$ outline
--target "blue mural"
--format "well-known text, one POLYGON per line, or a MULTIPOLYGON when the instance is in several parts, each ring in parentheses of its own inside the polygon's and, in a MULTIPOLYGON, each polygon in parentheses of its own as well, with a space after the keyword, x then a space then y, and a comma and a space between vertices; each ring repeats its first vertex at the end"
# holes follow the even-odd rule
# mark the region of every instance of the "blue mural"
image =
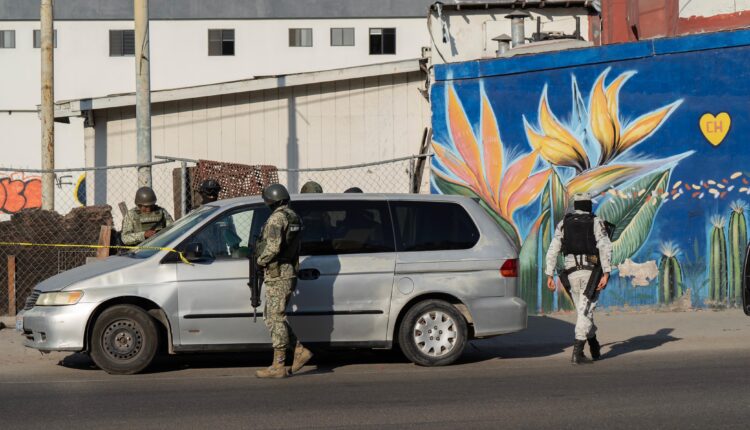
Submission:
POLYGON ((613 261, 619 267, 599 301, 604 306, 632 306, 685 303, 695 306, 732 306, 741 301, 741 267, 747 245, 746 210, 750 195, 750 153, 743 138, 750 126, 750 82, 739 78, 750 64, 750 31, 736 31, 510 58, 435 66, 436 81, 431 91, 433 133, 432 192, 476 196, 504 231, 516 241, 521 253, 521 294, 533 312, 549 312, 572 307, 564 291, 550 292, 542 286, 542 262, 556 225, 566 212, 571 194, 586 191, 595 195, 596 214, 616 225, 613 261))

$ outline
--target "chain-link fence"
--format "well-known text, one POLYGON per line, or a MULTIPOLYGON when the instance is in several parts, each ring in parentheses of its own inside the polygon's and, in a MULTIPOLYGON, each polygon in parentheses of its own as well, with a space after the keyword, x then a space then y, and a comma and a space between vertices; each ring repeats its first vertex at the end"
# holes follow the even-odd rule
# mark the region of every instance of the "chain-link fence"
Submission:
POLYGON ((276 169, 271 166, 245 166, 236 164, 162 157, 147 166, 131 165, 55 170, 55 211, 41 211, 41 170, 21 170, 0 167, 0 243, 0 278, 0 315, 10 315, 11 298, 15 292, 15 309, 19 312, 36 284, 53 275, 87 263, 90 259, 107 254, 96 249, 70 245, 88 245, 113 244, 128 208, 132 207, 134 195, 138 187, 138 168, 151 167, 152 186, 158 197, 158 204, 177 219, 198 204, 197 189, 201 181, 210 177, 218 179, 224 189, 220 198, 257 194, 269 181, 284 183, 294 194, 306 182, 312 180, 321 184, 325 192, 342 192, 355 186, 366 192, 391 193, 429 192, 427 175, 422 173, 428 161, 426 155, 331 168, 311 169, 276 169), (19 245, 22 243, 53 245, 69 245, 64 247, 19 245))

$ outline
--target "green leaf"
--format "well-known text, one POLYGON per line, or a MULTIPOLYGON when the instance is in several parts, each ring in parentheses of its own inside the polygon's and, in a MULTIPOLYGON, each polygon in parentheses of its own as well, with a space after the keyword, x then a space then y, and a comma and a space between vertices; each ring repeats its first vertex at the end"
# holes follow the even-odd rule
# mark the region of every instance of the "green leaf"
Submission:
POLYGON ((634 255, 643 245, 651 231, 656 214, 663 202, 659 192, 667 189, 670 173, 670 169, 645 176, 623 191, 631 196, 635 193, 637 197, 629 198, 611 197, 600 206, 596 215, 616 226, 613 236, 613 248, 612 265, 618 265, 634 255))
POLYGON ((431 175, 435 185, 443 194, 452 195, 462 195, 477 200, 498 225, 508 236, 519 249, 520 247, 520 239, 514 226, 507 220, 502 217, 488 204, 478 195, 474 191, 467 187, 447 181, 437 175, 431 175))
POLYGON ((549 211, 543 211, 531 228, 521 247, 519 255, 520 272, 519 287, 519 296, 526 301, 528 307, 529 313, 536 313, 536 308, 539 291, 539 280, 540 266, 539 261, 540 239, 540 232, 544 223, 549 221, 549 211))

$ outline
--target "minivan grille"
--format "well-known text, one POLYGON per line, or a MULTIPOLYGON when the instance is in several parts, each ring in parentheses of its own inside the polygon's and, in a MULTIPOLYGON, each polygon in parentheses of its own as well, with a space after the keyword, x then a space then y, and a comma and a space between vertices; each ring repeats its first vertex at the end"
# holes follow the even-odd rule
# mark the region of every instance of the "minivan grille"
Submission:
POLYGON ((34 290, 31 295, 27 298, 25 305, 24 310, 28 310, 32 309, 35 305, 41 293, 39 290, 34 290))

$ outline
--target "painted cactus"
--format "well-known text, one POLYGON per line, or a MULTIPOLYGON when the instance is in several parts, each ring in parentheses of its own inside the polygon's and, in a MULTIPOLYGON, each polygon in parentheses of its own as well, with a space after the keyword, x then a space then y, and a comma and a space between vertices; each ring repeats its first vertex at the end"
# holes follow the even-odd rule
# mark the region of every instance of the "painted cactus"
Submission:
POLYGON ((729 302, 736 305, 741 303, 743 266, 747 245, 747 231, 745 215, 744 213, 747 208, 747 202, 737 200, 731 204, 731 213, 729 217, 728 235, 729 281, 729 302))
POLYGON ((709 268, 710 290, 710 298, 714 305, 719 305, 725 302, 727 290, 727 253, 725 233, 724 234, 725 220, 721 217, 717 215, 711 217, 712 230, 710 236, 710 255, 709 268))
POLYGON ((678 247, 672 242, 669 242, 661 244, 660 251, 662 255, 659 265, 659 273, 658 277, 659 283, 659 302, 665 304, 670 303, 675 299, 681 297, 683 293, 682 288, 683 283, 682 274, 682 269, 679 262, 676 257, 679 253, 678 247))

